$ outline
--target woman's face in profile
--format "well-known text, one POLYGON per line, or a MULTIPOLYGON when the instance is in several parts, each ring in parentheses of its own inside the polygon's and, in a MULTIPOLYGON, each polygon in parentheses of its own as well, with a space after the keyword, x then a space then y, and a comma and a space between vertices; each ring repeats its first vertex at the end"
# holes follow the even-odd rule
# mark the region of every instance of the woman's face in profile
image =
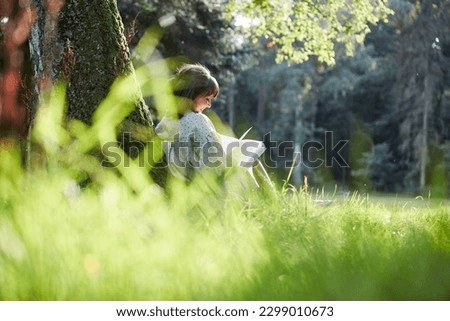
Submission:
POLYGON ((205 95, 199 95, 193 100, 194 108, 193 106, 193 111, 197 113, 201 113, 204 109, 212 107, 211 106, 211 102, 214 97, 213 95, 209 95, 203 96, 205 95))

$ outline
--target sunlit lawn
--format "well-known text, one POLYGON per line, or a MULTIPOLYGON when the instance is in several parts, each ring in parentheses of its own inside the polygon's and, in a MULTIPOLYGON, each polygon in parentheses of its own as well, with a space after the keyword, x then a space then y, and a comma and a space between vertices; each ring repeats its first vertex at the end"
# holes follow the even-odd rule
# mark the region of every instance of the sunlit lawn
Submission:
POLYGON ((417 200, 407 197, 365 196, 352 195, 344 198, 338 196, 328 207, 322 207, 308 203, 295 205, 286 204, 282 215, 272 214, 279 217, 275 225, 269 223, 274 220, 264 217, 271 257, 271 263, 261 283, 258 298, 285 299, 344 300, 436 300, 449 299, 450 295, 450 224, 450 208, 447 202, 427 200, 417 200))
POLYGON ((369 193, 369 201, 376 203, 384 204, 387 206, 398 206, 404 208, 419 208, 433 206, 445 205, 450 206, 450 200, 448 199, 431 197, 419 195, 414 196, 414 195, 397 194, 379 193, 369 193))

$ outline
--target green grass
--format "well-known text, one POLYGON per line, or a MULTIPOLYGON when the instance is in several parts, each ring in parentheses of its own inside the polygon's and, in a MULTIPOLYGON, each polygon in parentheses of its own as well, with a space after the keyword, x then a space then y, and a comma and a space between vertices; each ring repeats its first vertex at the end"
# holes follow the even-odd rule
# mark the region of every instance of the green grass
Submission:
POLYGON ((20 164, 18 153, 2 148, 0 165, 0 299, 5 300, 310 300, 448 300, 450 296, 450 210, 448 204, 422 201, 422 206, 412 206, 403 200, 385 203, 356 195, 337 198, 328 206, 315 205, 311 196, 303 192, 279 191, 270 196, 254 191, 234 191, 234 181, 224 187, 203 176, 188 187, 175 183, 165 192, 150 183, 139 192, 121 175, 107 169, 98 168, 96 181, 83 188, 77 184, 73 166, 49 160, 44 170, 25 171, 20 164))
POLYGON ((41 108, 33 134, 34 146, 28 167, 24 166, 18 145, 3 141, 0 145, 0 300, 450 300, 450 207, 447 201, 362 196, 355 193, 347 197, 330 196, 332 201, 327 207, 314 202, 323 195, 292 190, 287 185, 273 193, 243 187, 240 174, 231 174, 224 183, 205 173, 188 186, 173 180, 165 191, 150 181, 147 168, 140 167, 132 160, 129 167, 103 168, 93 149, 115 136, 113 128, 126 116, 112 99, 103 110, 106 116, 97 114, 91 127, 73 121, 63 124, 61 91, 56 90, 50 97, 50 109, 41 108))
POLYGON ((273 212, 277 215, 265 215, 261 217, 272 260, 260 285, 260 291, 254 292, 248 296, 255 299, 254 293, 260 293, 257 299, 308 300, 441 300, 450 298, 450 210, 448 205, 435 204, 420 208, 398 205, 387 205, 356 196, 335 200, 334 204, 324 208, 309 204, 306 212, 301 204, 303 200, 301 195, 295 195, 302 200, 291 204, 292 200, 273 212))

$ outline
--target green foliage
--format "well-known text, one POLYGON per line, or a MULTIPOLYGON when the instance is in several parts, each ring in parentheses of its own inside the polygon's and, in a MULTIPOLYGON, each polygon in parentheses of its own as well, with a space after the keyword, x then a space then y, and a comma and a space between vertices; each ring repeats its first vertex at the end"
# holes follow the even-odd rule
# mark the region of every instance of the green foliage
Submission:
POLYGON ((366 184, 371 184, 374 190, 399 190, 401 182, 398 182, 398 177, 394 174, 396 165, 394 161, 392 150, 391 152, 387 143, 383 143, 373 146, 369 152, 365 152, 359 160, 363 167, 353 170, 352 171, 352 176, 358 180, 356 181, 365 181, 366 184))
POLYGON ((211 177, 203 176, 189 186, 174 181, 165 192, 150 182, 140 183, 137 176, 127 177, 128 168, 121 174, 99 165, 99 159, 68 149, 59 151, 60 158, 48 151, 47 167, 28 171, 22 168, 18 149, 2 146, 0 153, 0 299, 7 300, 439 300, 447 299, 450 280, 448 268, 450 262, 449 205, 422 200, 416 201, 397 199, 385 204, 356 195, 346 198, 332 197, 332 203, 324 208, 313 200, 324 195, 286 189, 267 197, 253 191, 234 190, 235 180, 224 186, 211 177), (92 181, 86 187, 80 187, 76 169, 85 173, 87 167, 96 169, 90 173, 92 181))
POLYGON ((396 96, 394 102, 395 107, 401 115, 401 119, 399 135, 401 139, 399 150, 410 164, 408 173, 411 178, 411 186, 417 190, 423 190, 431 182, 426 173, 435 167, 432 152, 434 142, 441 144, 443 149, 450 136, 448 132, 441 124, 448 123, 448 117, 442 108, 448 110, 448 106, 445 102, 446 93, 449 89, 448 72, 450 64, 450 57, 448 49, 450 41, 450 28, 448 22, 448 12, 450 8, 450 1, 446 0, 434 1, 427 0, 416 3, 417 16, 399 36, 399 48, 396 53, 397 71, 396 96))
POLYGON ((162 33, 157 48, 163 57, 180 57, 188 62, 201 63, 207 66, 215 73, 221 70, 239 69, 239 65, 245 62, 240 52, 242 45, 236 40, 238 36, 231 26, 230 22, 224 18, 224 10, 223 1, 217 0, 186 0, 164 1, 150 0, 137 2, 133 0, 118 0, 118 6, 125 25, 133 32, 130 46, 134 47, 140 40, 146 29, 157 27, 161 29, 162 33))
POLYGON ((393 12, 386 6, 386 0, 334 1, 271 1, 267 0, 257 1, 239 1, 233 0, 229 2, 227 14, 230 19, 238 17, 251 19, 253 26, 246 31, 253 36, 255 40, 262 36, 277 46, 277 62, 286 61, 294 63, 304 62, 312 56, 317 56, 318 60, 331 65, 335 64, 335 52, 339 43, 344 46, 346 54, 350 55, 354 54, 355 44, 363 42, 366 35, 370 30, 369 25, 373 25, 387 18, 393 12))
POLYGON ((132 159, 127 167, 123 161, 116 169, 101 166, 102 159, 89 152, 114 137, 116 126, 132 110, 120 108, 127 99, 127 79, 121 79, 98 110, 91 126, 64 120, 64 87, 56 87, 45 100, 46 108, 40 108, 33 134, 35 144, 42 146, 32 154, 32 169, 23 168, 19 149, 13 144, 0 144, 0 299, 6 300, 311 300, 440 300, 448 298, 450 253, 450 207, 448 203, 436 203, 429 200, 413 200, 395 199, 389 202, 372 201, 356 194, 343 198, 286 187, 268 194, 246 187, 240 175, 231 173, 224 182, 208 172, 198 176, 190 185, 174 180, 163 190, 153 183, 147 174, 151 165, 142 166, 132 159), (328 196, 329 202, 319 202, 328 196))

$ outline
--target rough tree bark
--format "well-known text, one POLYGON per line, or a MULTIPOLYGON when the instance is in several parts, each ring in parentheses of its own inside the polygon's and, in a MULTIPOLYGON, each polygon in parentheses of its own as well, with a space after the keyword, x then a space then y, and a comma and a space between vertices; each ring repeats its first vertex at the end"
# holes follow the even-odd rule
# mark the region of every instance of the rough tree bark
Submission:
MULTIPOLYGON (((115 0, 32 0, 31 8, 37 11, 37 21, 32 27, 30 39, 30 49, 33 62, 37 93, 49 86, 59 79, 64 79, 67 83, 67 117, 79 119, 87 124, 91 124, 91 118, 98 105, 107 95, 113 82, 120 76, 134 72, 130 59, 129 49, 124 34, 124 30, 115 0)), ((136 108, 129 118, 133 121, 152 128, 153 122, 137 85, 136 92, 136 108)))
MULTIPOLYGON (((117 8, 116 0, 30 0, 30 11, 35 11, 37 16, 36 23, 32 26, 30 38, 30 50, 34 68, 35 90, 36 98, 43 91, 59 80, 65 81, 67 85, 66 94, 67 117, 80 120, 89 125, 92 121, 92 117, 98 106, 108 94, 111 86, 118 77, 135 73, 131 62, 129 48, 125 38, 123 24, 117 8)), ((118 142, 127 154, 133 158, 137 156, 149 140, 156 139, 152 118, 148 108, 143 99, 139 86, 136 80, 134 100, 129 103, 136 105, 132 113, 124 120, 118 130, 118 142)), ((164 186, 166 173, 163 166, 155 166, 150 173, 156 183, 164 186)), ((32 112, 31 123, 33 122, 38 104, 36 101, 32 112)))

